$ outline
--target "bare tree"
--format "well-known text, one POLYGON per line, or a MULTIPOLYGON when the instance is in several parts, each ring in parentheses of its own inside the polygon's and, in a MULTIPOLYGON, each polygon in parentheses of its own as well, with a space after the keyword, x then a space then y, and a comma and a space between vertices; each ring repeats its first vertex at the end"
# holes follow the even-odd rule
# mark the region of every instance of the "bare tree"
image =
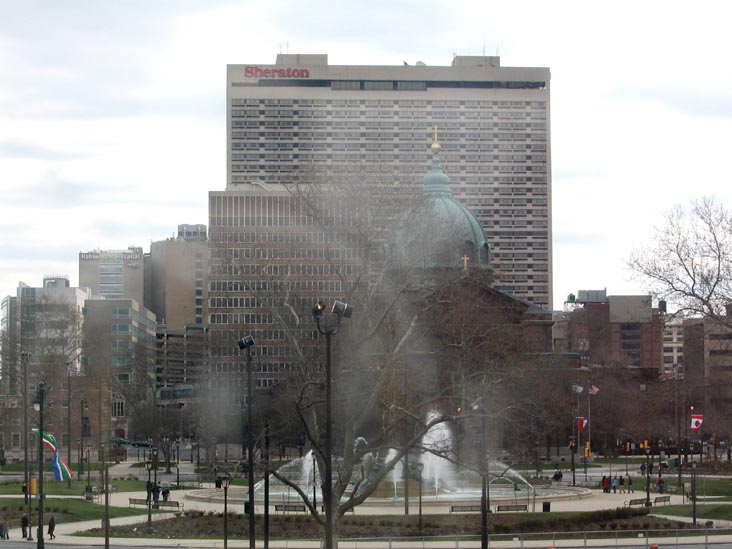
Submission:
POLYGON ((648 284, 650 290, 661 299, 666 299, 683 317, 700 315, 717 319, 732 327, 732 319, 726 317, 726 306, 732 302, 732 213, 714 199, 705 197, 691 203, 689 208, 677 206, 665 215, 664 223, 656 229, 649 244, 644 248, 633 253, 627 264, 632 271, 648 284))

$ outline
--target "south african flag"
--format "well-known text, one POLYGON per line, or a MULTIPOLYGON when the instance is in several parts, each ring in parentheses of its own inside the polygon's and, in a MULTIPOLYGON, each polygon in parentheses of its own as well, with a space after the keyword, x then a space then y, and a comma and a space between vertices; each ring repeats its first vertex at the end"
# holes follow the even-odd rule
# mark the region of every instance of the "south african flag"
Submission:
POLYGON ((36 430, 36 434, 41 437, 44 445, 53 452, 52 467, 56 481, 68 480, 73 478, 73 472, 65 461, 58 454, 58 449, 55 436, 49 432, 40 433, 36 430))

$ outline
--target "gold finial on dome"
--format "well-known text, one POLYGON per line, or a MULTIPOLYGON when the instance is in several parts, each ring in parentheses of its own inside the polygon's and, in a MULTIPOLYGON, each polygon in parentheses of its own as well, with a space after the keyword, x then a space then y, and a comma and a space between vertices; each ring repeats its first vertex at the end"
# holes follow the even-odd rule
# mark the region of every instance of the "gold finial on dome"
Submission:
POLYGON ((431 151, 432 149, 433 154, 437 154, 441 151, 441 147, 437 139, 437 134, 438 132, 437 127, 434 127, 434 140, 431 146, 431 151))

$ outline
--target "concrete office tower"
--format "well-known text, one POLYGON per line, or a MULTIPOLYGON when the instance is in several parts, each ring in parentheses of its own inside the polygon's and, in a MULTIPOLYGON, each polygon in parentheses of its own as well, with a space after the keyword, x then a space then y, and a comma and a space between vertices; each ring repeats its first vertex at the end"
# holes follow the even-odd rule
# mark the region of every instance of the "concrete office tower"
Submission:
POLYGON ((132 299, 91 299, 86 302, 85 309, 84 347, 86 376, 102 381, 111 386, 110 416, 105 424, 113 436, 128 437, 131 411, 134 406, 154 397, 155 381, 154 347, 156 323, 154 314, 132 299))
POLYGON ((93 295, 116 299, 123 298, 133 299, 139 303, 143 303, 144 282, 143 261, 143 248, 131 246, 126 250, 99 250, 79 253, 79 273, 80 287, 87 287, 91 289, 93 295))
POLYGON ((19 382, 20 370, 19 340, 18 333, 19 328, 18 301, 17 296, 5 296, 0 304, 0 395, 21 395, 21 386, 19 382))
MULTIPOLYGON (((67 276, 46 276, 41 287, 31 287, 21 282, 15 298, 5 298, 3 310, 3 330, 7 329, 14 340, 8 351, 13 351, 12 360, 8 360, 9 382, 12 378, 12 394, 8 393, 0 397, 4 420, 0 424, 0 445, 11 452, 8 456, 19 457, 23 455, 23 388, 28 387, 29 409, 39 381, 45 381, 47 388, 47 403, 69 403, 69 381, 73 389, 82 372, 82 333, 84 321, 83 309, 85 302, 91 297, 88 288, 73 288, 67 276), (26 368, 22 367, 24 353, 27 357, 26 368)), ((65 458, 70 440, 68 436, 68 418, 66 413, 49 413, 44 427, 56 434, 62 448, 62 454, 65 458)), ((7 366, 3 355, 3 369, 7 366)), ((35 413, 30 420, 35 421, 35 413)))
POLYGON ((390 192, 409 192, 418 188, 430 156, 429 147, 437 127, 444 165, 449 166, 454 196, 476 215, 490 239, 497 289, 547 308, 552 304, 552 256, 550 126, 550 76, 548 68, 500 67, 500 57, 456 56, 450 66, 401 65, 397 66, 328 65, 327 55, 280 55, 275 65, 241 64, 227 66, 227 189, 234 191, 245 185, 279 184, 305 178, 313 170, 361 172, 366 178, 371 172, 389 173, 390 192))
POLYGON ((179 225, 178 238, 152 242, 150 254, 145 257, 146 271, 145 306, 156 314, 158 322, 164 323, 169 331, 183 331, 186 325, 193 324, 201 325, 204 321, 204 306, 207 296, 207 288, 208 252, 205 225, 179 225))

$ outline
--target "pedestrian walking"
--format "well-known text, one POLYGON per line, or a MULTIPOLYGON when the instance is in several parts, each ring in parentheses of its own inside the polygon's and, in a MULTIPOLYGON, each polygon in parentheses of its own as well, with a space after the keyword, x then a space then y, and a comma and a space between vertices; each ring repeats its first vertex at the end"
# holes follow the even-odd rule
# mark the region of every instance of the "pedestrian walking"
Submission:
POLYGON ((611 482, 612 488, 612 490, 614 494, 617 493, 618 483, 618 477, 616 476, 614 477, 613 477, 611 482))
POLYGON ((149 504, 152 498, 153 490, 153 485, 152 481, 148 480, 146 483, 146 489, 147 493, 146 498, 146 503, 148 503, 149 504))
POLYGON ((625 479, 621 474, 618 479, 619 489, 621 494, 624 494, 625 492, 625 479))
POLYGON ((51 540, 55 539, 55 528, 56 524, 54 515, 52 515, 49 520, 48 525, 48 533, 49 537, 51 540))
POLYGON ((628 493, 634 493, 632 482, 632 479, 629 474, 626 475, 626 479, 627 489, 628 493))
POLYGON ((4 532, 5 538, 6 540, 9 539, 9 528, 7 520, 7 517, 3 517, 2 524, 2 528, 4 532))
POLYGON ((28 536, 29 526, 30 526, 28 517, 27 515, 23 515, 21 522, 22 538, 27 540, 28 536))

